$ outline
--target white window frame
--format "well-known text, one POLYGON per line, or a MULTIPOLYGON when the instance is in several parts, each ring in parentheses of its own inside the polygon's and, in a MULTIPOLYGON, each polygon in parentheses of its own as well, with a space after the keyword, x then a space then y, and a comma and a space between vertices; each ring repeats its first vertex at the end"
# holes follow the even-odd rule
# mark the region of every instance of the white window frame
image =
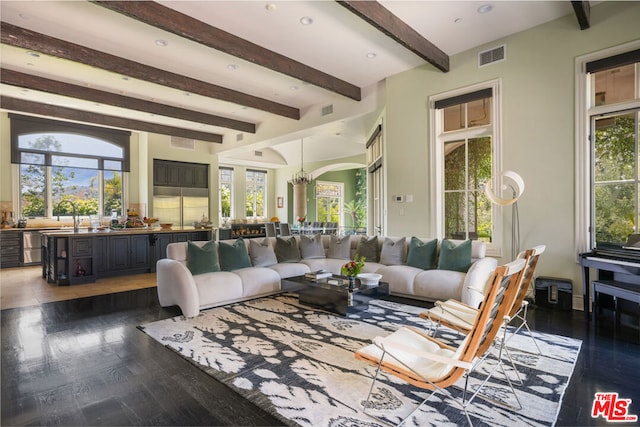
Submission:
MULTIPOLYGON (((321 220, 318 218, 318 197, 319 199, 317 188, 320 185, 334 185, 338 187, 340 192, 338 207, 339 208, 338 219, 338 226, 344 225, 344 211, 343 207, 344 203, 344 183, 340 182, 326 181, 316 181, 316 192, 315 196, 316 200, 316 220, 319 221, 321 220)), ((320 197, 324 198, 326 196, 322 195, 320 197)), ((322 222, 327 222, 326 220, 322 222)))
POLYGON ((218 216, 220 221, 224 220, 223 219, 222 212, 222 204, 220 188, 222 183, 221 174, 221 169, 229 170, 231 171, 230 194, 230 214, 229 218, 234 218, 235 196, 235 187, 234 185, 235 169, 230 167, 223 166, 219 166, 218 171, 218 216))
POLYGON ((640 108, 640 101, 636 100, 610 105, 605 105, 590 107, 593 103, 592 94, 592 80, 586 70, 587 63, 640 48, 640 39, 632 42, 602 50, 598 52, 577 57, 575 61, 575 90, 576 94, 575 103, 575 160, 576 164, 575 173, 575 212, 574 247, 577 262, 580 253, 587 252, 592 249, 590 236, 592 195, 591 180, 591 157, 592 145, 589 141, 591 122, 591 117, 595 115, 606 114, 627 109, 640 108))
MULTIPOLYGON (((444 238, 444 146, 446 141, 464 138, 472 138, 490 135, 492 143, 492 176, 496 176, 502 169, 502 159, 501 90, 501 79, 493 80, 438 94, 429 97, 430 115, 430 126, 431 186, 431 205, 435 207, 431 220, 431 229, 435 231, 435 235, 440 239, 444 238), (470 93, 489 88, 492 88, 492 126, 480 126, 449 134, 443 131, 443 110, 435 109, 435 102, 440 100, 470 93)), ((487 256, 502 257, 503 249, 503 234, 502 207, 493 204, 492 211, 493 224, 492 237, 492 242, 487 244, 487 256)))
POLYGON ((248 218, 259 218, 268 216, 268 210, 269 206, 268 201, 268 173, 266 170, 254 169, 249 168, 245 170, 244 175, 244 179, 245 189, 244 194, 243 213, 246 218, 246 215, 246 211, 247 183, 249 182, 247 178, 247 172, 262 173, 264 174, 264 211, 262 216, 255 215, 255 199, 256 201, 255 195, 257 194, 254 187, 254 215, 251 217, 247 217, 248 218))

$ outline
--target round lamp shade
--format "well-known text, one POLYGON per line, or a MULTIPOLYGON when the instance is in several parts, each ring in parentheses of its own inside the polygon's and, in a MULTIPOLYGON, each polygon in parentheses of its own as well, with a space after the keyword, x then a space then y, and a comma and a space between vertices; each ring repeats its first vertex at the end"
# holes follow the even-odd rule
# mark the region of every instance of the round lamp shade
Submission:
POLYGON ((525 186, 522 177, 515 172, 511 171, 505 171, 497 175, 496 179, 503 182, 502 186, 502 190, 510 188, 513 190, 513 197, 507 199, 499 197, 494 193, 491 182, 487 183, 485 190, 486 195, 492 203, 505 206, 515 203, 523 193, 525 186))

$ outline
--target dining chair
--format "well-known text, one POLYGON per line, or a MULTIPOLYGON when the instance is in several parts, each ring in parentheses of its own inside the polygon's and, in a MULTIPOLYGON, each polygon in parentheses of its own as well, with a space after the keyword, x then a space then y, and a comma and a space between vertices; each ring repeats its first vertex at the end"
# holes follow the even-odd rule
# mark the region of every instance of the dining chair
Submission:
POLYGON ((291 228, 289 223, 280 223, 279 226, 280 236, 284 237, 291 236, 291 228))
POLYGON ((276 233, 275 223, 271 222, 268 222, 264 224, 265 226, 265 231, 266 237, 276 237, 277 234, 276 233))

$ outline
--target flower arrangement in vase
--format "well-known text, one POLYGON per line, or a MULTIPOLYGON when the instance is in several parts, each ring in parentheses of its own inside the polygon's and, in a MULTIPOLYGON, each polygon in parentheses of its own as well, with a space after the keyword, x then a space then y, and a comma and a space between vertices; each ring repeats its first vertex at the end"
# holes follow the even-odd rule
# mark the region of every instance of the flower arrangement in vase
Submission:
POLYGON ((299 224, 300 227, 302 227, 305 220, 306 220, 306 216, 301 216, 303 217, 298 217, 297 220, 299 224))
POLYGON ((365 257, 356 254, 353 261, 348 262, 344 264, 341 268, 341 274, 350 278, 354 278, 361 273, 364 266, 365 257))

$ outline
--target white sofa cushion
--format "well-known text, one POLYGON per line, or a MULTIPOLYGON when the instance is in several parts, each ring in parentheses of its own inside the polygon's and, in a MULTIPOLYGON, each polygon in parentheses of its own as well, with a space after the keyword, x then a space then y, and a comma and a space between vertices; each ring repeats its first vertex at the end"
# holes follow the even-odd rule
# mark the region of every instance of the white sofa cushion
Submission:
POLYGON ((413 293, 417 296, 435 301, 436 300, 459 299, 465 282, 466 273, 448 270, 425 270, 416 275, 414 282, 414 286, 413 293))
POLYGON ((275 270, 265 267, 250 267, 232 271, 241 278, 243 286, 242 296, 249 297, 259 296, 272 293, 280 290, 281 277, 275 270))
POLYGON ((222 302, 235 300, 243 296, 243 283, 241 277, 231 272, 221 271, 219 272, 206 273, 193 276, 197 291, 201 307, 209 302, 215 302, 215 305, 219 305, 222 302))
POLYGON ((389 283, 390 291, 393 294, 413 295, 414 291, 414 281, 416 276, 425 270, 414 267, 403 265, 391 265, 387 266, 383 266, 375 272, 383 276, 381 281, 389 283))
POLYGON ((303 275, 311 271, 309 267, 304 263, 301 262, 297 263, 280 263, 267 267, 275 271, 279 274, 280 278, 285 278, 303 275))

